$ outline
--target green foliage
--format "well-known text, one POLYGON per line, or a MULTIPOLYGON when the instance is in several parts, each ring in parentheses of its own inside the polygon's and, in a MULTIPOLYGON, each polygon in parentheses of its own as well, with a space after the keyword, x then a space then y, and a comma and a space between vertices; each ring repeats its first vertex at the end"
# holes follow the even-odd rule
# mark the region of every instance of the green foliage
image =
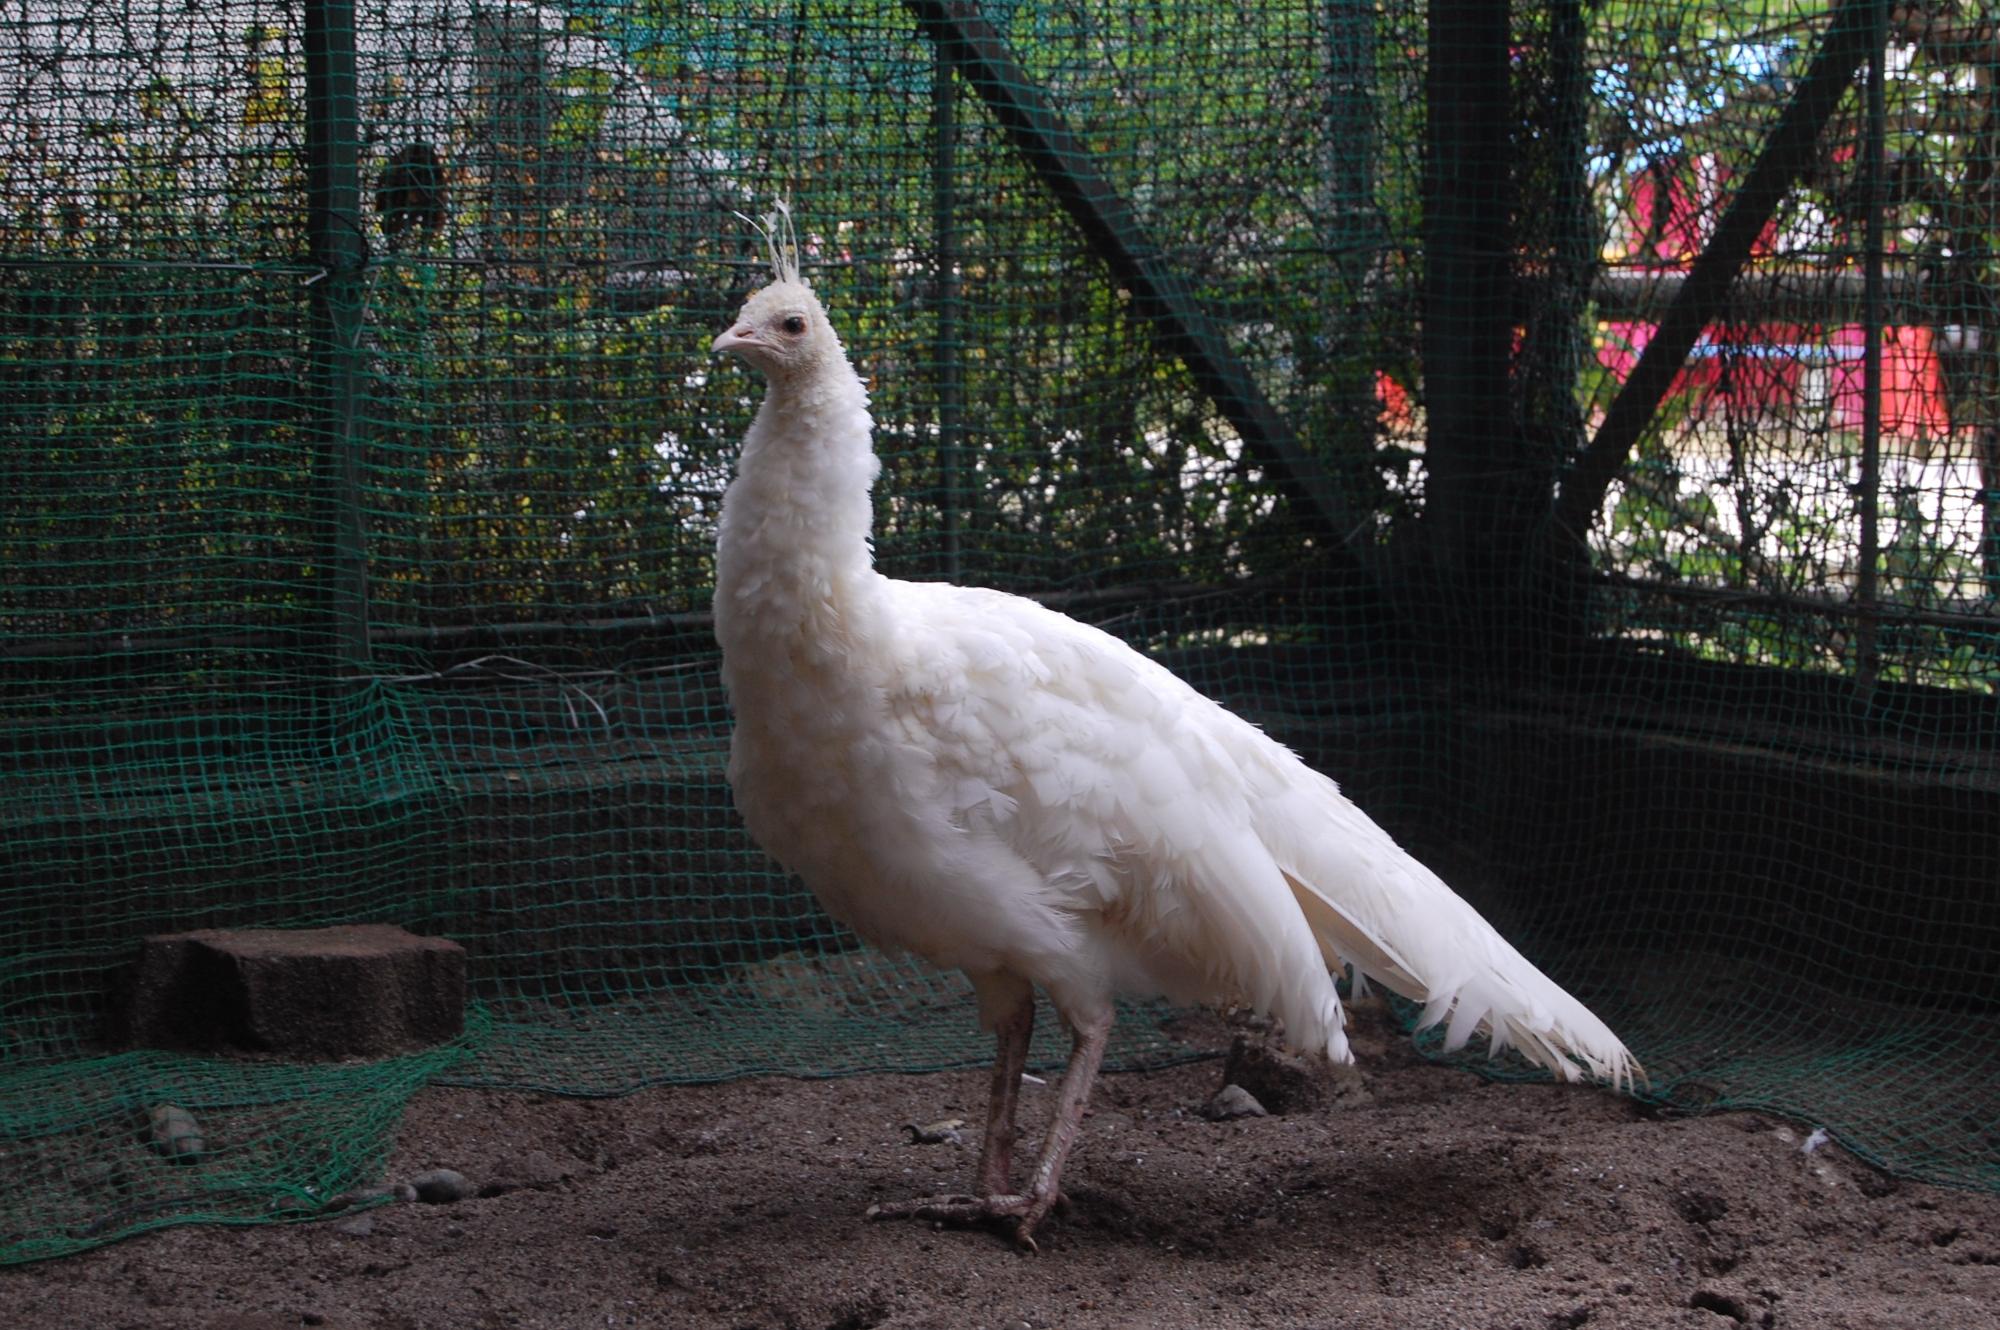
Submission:
MULTIPOLYGON (((1688 650, 1733 659, 1854 670, 1860 660, 1837 616, 1819 620, 1806 606, 1840 607, 1860 591, 1861 537, 1859 374, 1840 378, 1858 348, 1833 334, 1864 317, 1854 304, 1793 299, 1773 310, 1740 301, 1727 325, 1708 330, 1706 371, 1691 373, 1668 402, 1627 476, 1597 546, 1602 566, 1624 575, 1796 601, 1798 623, 1747 614, 1674 634, 1688 650)), ((1689 8, 1610 0, 1591 7, 1594 91, 1590 155, 1599 215, 1609 221, 1608 259, 1636 269, 1685 268, 1700 237, 1716 219, 1808 59, 1830 7, 1740 0, 1689 8), (1650 185, 1651 214, 1640 216, 1640 183, 1650 185)), ((1943 375, 1943 418, 1885 397, 1875 595, 1892 617, 1875 640, 1881 676, 1988 689, 1994 666, 1991 637, 1894 617, 1897 613, 1980 614, 1995 582, 1978 554, 2000 527, 2000 481, 1976 440, 1991 428, 2000 390, 2000 342, 1987 337, 1981 346, 1890 364, 1890 374, 1943 375)), ((1906 347, 1951 346, 1960 325, 1992 326, 1994 236, 1991 210, 1973 206, 2000 162, 2000 123, 1989 82, 1975 76, 1966 15, 1953 6, 1896 8, 1887 58, 1883 265, 1891 282, 1926 282, 1927 300, 1894 305, 1906 347)), ((1751 273, 1757 291, 1814 290, 1861 273, 1869 202, 1862 173, 1868 122, 1858 91, 1842 102, 1760 243, 1751 273)), ((1582 400, 1602 409, 1618 386, 1600 367, 1584 378, 1582 400)))
MULTIPOLYGON (((396 629, 699 609, 718 494, 757 391, 740 369, 708 362, 706 339, 759 277, 757 243, 728 213, 787 193, 807 229, 814 274, 873 389, 885 462, 878 547, 889 569, 1025 588, 1239 578, 1291 568, 1305 537, 1285 501, 957 79, 950 80, 953 129, 939 137, 935 57, 898 6, 778 0, 734 7, 580 6, 542 36, 464 22, 465 90, 400 56, 393 32, 364 43, 364 195, 405 142, 434 144, 450 187, 445 226, 386 235, 370 210, 364 480, 374 621, 396 629)), ((309 504, 301 88, 298 36, 261 22, 233 25, 212 84, 167 65, 68 123, 20 130, 0 155, 0 237, 20 265, 6 270, 4 466, 19 498, 0 525, 1 573, 17 623, 163 632, 180 624, 303 631, 328 557, 309 504), (111 522, 153 580, 145 594, 65 572, 93 525, 111 522)), ((1424 30, 1416 10, 1270 5, 1239 12, 1014 6, 994 11, 1027 72, 1052 95, 1287 418, 1384 533, 1421 511, 1408 444, 1422 423, 1376 418, 1378 373, 1422 399, 1415 236, 1424 30)), ((1530 6, 1517 17, 1515 217, 1526 301, 1514 410, 1553 468, 1573 452, 1616 383, 1587 345, 1586 286, 1635 171, 1720 152, 1746 157, 1824 17, 1814 6, 1728 3, 1691 10, 1609 0, 1580 10, 1530 6)), ((1716 427, 1686 393, 1671 400, 1601 535, 1606 567, 1682 583, 1816 595, 1841 579, 1853 516, 1832 476, 1799 471, 1818 438, 1735 441, 1744 458, 1712 487, 1673 463, 1716 427)), ((1898 243, 1952 262, 1956 292, 1982 290, 1993 248, 1959 204, 1984 180, 1983 93, 1953 78, 1952 47, 1926 38, 1898 69, 1895 151, 1906 166, 1898 243)), ((1885 522, 1883 594, 1930 607, 1984 593, 1964 532, 1935 517, 1885 522)), ((1851 247, 1851 169, 1830 160, 1799 202, 1830 217, 1825 234, 1851 247)), ((1988 363, 1960 374, 1972 412, 1988 410, 1988 363)), ((1847 110, 1829 152, 1855 133, 1847 110)))

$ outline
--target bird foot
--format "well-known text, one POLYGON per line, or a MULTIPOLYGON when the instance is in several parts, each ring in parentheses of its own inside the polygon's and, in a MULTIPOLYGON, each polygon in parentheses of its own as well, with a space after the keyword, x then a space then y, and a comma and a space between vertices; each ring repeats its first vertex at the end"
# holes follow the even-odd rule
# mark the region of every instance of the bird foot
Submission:
POLYGON ((1032 1235, 1050 1211, 1068 1200, 1058 1192, 1046 1198, 1022 1194, 969 1195, 947 1194, 906 1201, 871 1205, 865 1215, 870 1220, 909 1218, 954 1225, 979 1225, 1012 1220, 1015 1245, 1031 1252, 1040 1251, 1032 1235))

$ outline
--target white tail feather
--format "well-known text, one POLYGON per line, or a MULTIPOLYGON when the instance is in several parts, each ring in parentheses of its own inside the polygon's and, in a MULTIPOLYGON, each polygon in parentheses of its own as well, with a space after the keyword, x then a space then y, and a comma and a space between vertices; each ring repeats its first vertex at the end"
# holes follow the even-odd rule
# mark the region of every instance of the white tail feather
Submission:
MULTIPOLYGON (((1419 1029, 1445 1023, 1445 1050, 1456 1051, 1483 1029, 1495 1054, 1509 1047, 1566 1081, 1586 1073, 1625 1089, 1641 1071, 1636 1061, 1604 1022, 1527 960, 1464 901, 1330 788, 1342 836, 1329 851, 1326 838, 1279 848, 1287 878, 1330 964, 1351 963, 1357 972, 1424 1006, 1419 1029)), ((1286 818, 1279 825, 1298 827, 1297 818, 1286 818)))

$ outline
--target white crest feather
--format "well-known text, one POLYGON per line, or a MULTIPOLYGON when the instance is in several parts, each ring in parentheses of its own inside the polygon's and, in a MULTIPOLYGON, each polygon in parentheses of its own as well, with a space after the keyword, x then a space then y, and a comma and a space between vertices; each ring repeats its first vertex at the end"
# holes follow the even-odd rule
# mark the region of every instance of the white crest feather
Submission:
POLYGON ((801 251, 793 218, 788 203, 782 198, 774 199, 774 211, 756 220, 738 211, 734 214, 764 238, 768 248, 773 276, 776 281, 804 284, 800 260, 801 251))

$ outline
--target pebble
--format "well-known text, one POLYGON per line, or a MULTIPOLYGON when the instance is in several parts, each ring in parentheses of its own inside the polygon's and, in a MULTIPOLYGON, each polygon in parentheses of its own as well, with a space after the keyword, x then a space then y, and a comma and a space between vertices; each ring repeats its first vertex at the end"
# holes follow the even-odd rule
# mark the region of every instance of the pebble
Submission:
POLYGON ((962 1118, 945 1118, 926 1124, 906 1123, 903 1129, 910 1134, 912 1144, 926 1144, 961 1143, 960 1129, 966 1124, 962 1118))
POLYGON ((1244 1117, 1259 1117, 1268 1116, 1268 1110, 1252 1095, 1240 1085, 1231 1084, 1225 1086, 1201 1108, 1203 1117, 1218 1121, 1244 1117))
POLYGON ((435 1169, 413 1176, 407 1185, 413 1190, 415 1199, 429 1204, 451 1204, 473 1195, 476 1189, 464 1175, 451 1169, 435 1169))
POLYGON ((188 1110, 171 1104, 161 1104, 152 1108, 148 1115, 147 1142, 152 1149, 177 1163, 194 1163, 206 1148, 198 1123, 188 1110))
POLYGON ((375 1227, 375 1219, 371 1213, 362 1213, 336 1221, 332 1226, 335 1232, 352 1237, 366 1237, 373 1234, 375 1227))
POLYGON ((1333 1064, 1289 1052, 1271 1042, 1240 1035, 1234 1040, 1224 1064, 1222 1083, 1242 1086, 1269 1114, 1280 1115, 1338 1107, 1353 1107, 1373 1101, 1359 1068, 1351 1064, 1333 1064))

